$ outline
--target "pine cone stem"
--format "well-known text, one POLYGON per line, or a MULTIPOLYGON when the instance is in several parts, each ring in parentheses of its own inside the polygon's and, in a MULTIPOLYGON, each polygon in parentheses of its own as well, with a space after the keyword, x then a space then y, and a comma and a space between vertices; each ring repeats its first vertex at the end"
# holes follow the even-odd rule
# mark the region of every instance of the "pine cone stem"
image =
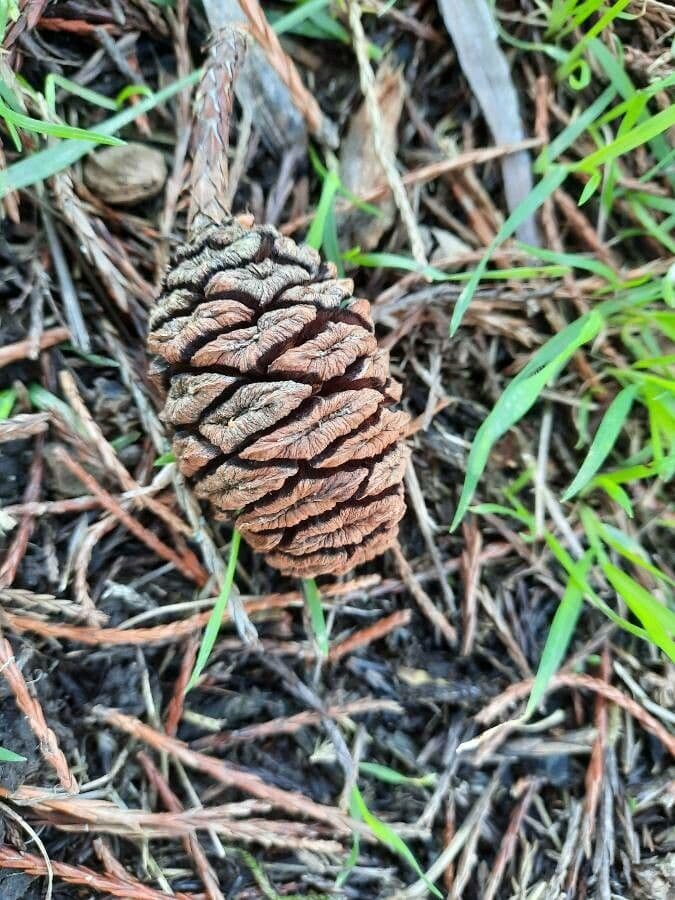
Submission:
POLYGON ((246 51, 246 39, 244 34, 237 26, 221 29, 213 38, 203 77, 196 97, 194 136, 194 152, 191 179, 191 197, 188 219, 189 234, 193 238, 209 225, 221 223, 229 214, 227 199, 229 171, 228 160, 229 133, 234 97, 233 87, 246 51))

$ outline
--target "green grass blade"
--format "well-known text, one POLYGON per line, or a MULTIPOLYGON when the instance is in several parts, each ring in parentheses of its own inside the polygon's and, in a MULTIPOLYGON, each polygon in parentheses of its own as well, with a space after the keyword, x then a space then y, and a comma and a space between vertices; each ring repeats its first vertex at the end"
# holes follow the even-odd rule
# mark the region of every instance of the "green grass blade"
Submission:
POLYGON ((583 593, 577 581, 585 580, 593 558, 593 552, 587 551, 579 562, 574 565, 575 577, 568 579, 565 590, 555 614, 547 636, 524 717, 529 718, 539 705, 545 694, 550 680, 560 666, 571 640, 583 603, 583 593))
POLYGON ((596 477, 593 481, 592 486, 596 486, 604 490, 611 499, 626 512, 629 518, 634 518, 634 512, 629 495, 620 486, 604 475, 596 477))
POLYGON ((114 111, 118 110, 119 104, 107 96, 83 86, 56 73, 49 73, 45 79, 45 88, 44 93, 48 108, 55 113, 55 95, 57 86, 90 104, 96 106, 114 111))
POLYGON ((103 133, 33 118, 22 113, 14 111, 0 99, 0 117, 17 128, 27 131, 69 140, 80 140, 92 143, 111 145, 119 145, 123 143, 120 139, 103 133))
MULTIPOLYGON (((32 154, 0 171, 0 199, 9 192, 26 187, 51 176, 77 161, 93 149, 91 141, 65 141, 54 147, 32 154)), ((197 83, 201 76, 201 70, 197 70, 176 81, 149 97, 98 124, 97 132, 104 135, 111 135, 132 122, 138 117, 169 99, 184 89, 197 83)))
POLYGON ((354 786, 353 792, 355 806, 364 822, 368 826, 375 837, 385 846, 398 855, 415 871, 419 878, 423 880, 429 891, 442 900, 443 895, 427 878, 413 854, 406 844, 387 824, 376 817, 368 808, 358 788, 354 786))
POLYGON ((572 498, 588 484, 602 465, 613 448, 618 436, 628 417, 634 400, 639 390, 638 385, 632 385, 619 392, 605 412, 588 452, 577 474, 561 498, 566 501, 572 498))
POLYGON ((0 421, 3 421, 9 418, 17 398, 17 394, 16 389, 11 388, 0 391, 0 421))
POLYGON ((578 347, 594 339, 603 327, 604 321, 599 311, 595 309, 573 321, 550 339, 535 352, 528 362, 512 381, 517 382, 530 377, 539 370, 565 353, 570 346, 578 347))
POLYGON ((17 763, 26 761, 26 757, 20 755, 12 751, 0 746, 0 763, 17 763))
POLYGON ((603 541, 609 546, 634 565, 650 573, 656 579, 675 587, 675 578, 671 577, 652 564, 647 554, 637 541, 612 525, 605 523, 601 523, 600 532, 603 541))
POLYGON ((303 588, 312 627, 314 639, 320 654, 323 657, 327 657, 329 648, 329 643, 323 611, 320 593, 318 588, 314 579, 303 579, 303 588))
POLYGON ((595 311, 585 317, 581 326, 574 329, 574 339, 563 345, 555 344, 557 352, 552 359, 536 371, 532 371, 532 359, 526 368, 526 375, 522 373, 509 384, 477 432, 468 458, 466 475, 457 509, 451 527, 452 531, 458 526, 470 504, 494 443, 529 411, 548 382, 553 379, 578 348, 596 335, 602 324, 601 316, 595 311))
POLYGON ((592 257, 579 253, 573 253, 559 252, 529 245, 522 242, 517 242, 518 246, 533 257, 571 269, 575 268, 598 275, 614 286, 618 287, 620 282, 615 272, 607 265, 592 257))
POLYGON ((605 110, 615 98, 617 93, 614 87, 609 86, 585 109, 543 149, 533 164, 533 169, 537 174, 541 174, 588 129, 605 110))
POLYGON ((648 636, 646 631, 630 622, 618 614, 600 598, 590 585, 587 579, 581 577, 576 568, 576 564, 554 536, 549 532, 544 532, 544 540, 555 558, 561 566, 582 591, 585 597, 614 623, 629 633, 643 640, 648 640, 648 636))
POLYGON ((359 772, 369 775, 385 783, 395 785, 405 785, 419 787, 427 787, 434 786, 437 781, 437 776, 434 772, 421 776, 408 776, 386 766, 380 764, 367 762, 361 762, 359 765, 359 772))
POLYGON ((153 467, 162 467, 176 461, 175 454, 171 451, 169 451, 163 454, 162 454, 155 459, 153 463, 153 467))
POLYGON ((606 560, 601 562, 602 571, 612 586, 623 599, 635 617, 640 621, 652 642, 662 649, 672 662, 675 662, 675 642, 668 636, 675 634, 675 614, 653 597, 645 588, 616 566, 606 560))
POLYGON ((312 16, 314 12, 324 9, 332 0, 307 0, 307 2, 300 3, 293 9, 275 21, 273 27, 274 31, 278 34, 282 34, 294 28, 312 16))
POLYGON ((454 308, 450 328, 450 336, 455 334, 469 305, 491 257, 497 248, 518 229, 520 225, 534 214, 549 196, 560 186, 567 176, 567 168, 560 166, 555 166, 550 169, 526 197, 509 216, 488 248, 460 295, 454 308))
MULTIPOLYGON (((604 13, 591 27, 580 40, 575 43, 565 62, 560 68, 558 75, 561 79, 566 77, 572 73, 574 69, 580 62, 580 58, 587 48, 591 41, 601 33, 629 4, 632 0, 617 0, 617 2, 604 13)), ((598 7, 602 4, 598 3, 598 7)))
POLYGON ((323 182, 321 194, 314 218, 306 237, 306 243, 315 249, 320 249, 324 241, 324 237, 329 214, 332 209, 335 195, 340 185, 340 179, 335 171, 329 170, 326 175, 323 182))
MULTIPOLYGON (((343 866, 336 879, 335 885, 338 890, 342 888, 358 861, 360 850, 360 836, 358 832, 354 830, 352 838, 352 845, 348 856, 343 866)), ((358 821, 362 821, 359 807, 356 802, 355 795, 356 788, 354 788, 350 795, 349 811, 352 818, 358 821)))
POLYGON ((207 663, 216 641, 227 606, 234 579, 240 544, 241 536, 238 531, 234 529, 231 541, 227 567, 220 592, 206 627, 198 653, 196 663, 186 689, 186 694, 194 687, 202 673, 207 663))
POLYGON ((592 173, 601 165, 612 161, 646 143, 671 128, 675 123, 675 103, 669 107, 654 115, 593 153, 590 154, 578 163, 573 166, 574 170, 592 173))

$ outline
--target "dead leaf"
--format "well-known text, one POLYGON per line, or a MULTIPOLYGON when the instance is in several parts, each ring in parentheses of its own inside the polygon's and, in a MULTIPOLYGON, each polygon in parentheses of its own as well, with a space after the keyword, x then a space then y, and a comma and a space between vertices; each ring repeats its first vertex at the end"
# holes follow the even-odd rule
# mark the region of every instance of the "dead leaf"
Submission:
MULTIPOLYGON (((358 196, 365 195, 376 185, 386 181, 386 177, 376 152, 370 119, 364 101, 351 122, 348 132, 341 145, 340 172, 343 185, 358 196)), ((392 225, 395 218, 396 208, 393 197, 389 195, 378 204, 383 217, 377 218, 358 209, 351 210, 339 218, 339 229, 346 246, 358 246, 365 251, 371 250, 377 246, 382 236, 392 225)), ((376 95, 381 114, 384 142, 390 146, 394 157, 398 146, 397 131, 404 103, 405 87, 402 71, 384 64, 378 69, 375 85, 376 95)))

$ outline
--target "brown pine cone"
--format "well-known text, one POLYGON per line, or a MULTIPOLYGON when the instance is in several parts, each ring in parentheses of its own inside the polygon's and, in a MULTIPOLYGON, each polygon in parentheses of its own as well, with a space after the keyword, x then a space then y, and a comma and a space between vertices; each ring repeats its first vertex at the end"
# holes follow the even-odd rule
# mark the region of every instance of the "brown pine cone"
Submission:
POLYGON ((174 430, 173 446, 182 474, 193 483, 197 496, 209 500, 217 518, 232 518, 247 542, 282 572, 303 577, 343 573, 383 552, 395 541, 404 507, 402 480, 409 453, 404 443, 408 414, 388 408, 400 400, 401 386, 389 377, 388 353, 378 349, 368 301, 354 298, 352 281, 336 279, 334 265, 322 263, 317 252, 280 235, 275 228, 229 218, 222 225, 210 227, 179 250, 165 278, 162 293, 150 317, 149 351, 156 356, 150 371, 162 378, 167 397, 162 417, 174 430))

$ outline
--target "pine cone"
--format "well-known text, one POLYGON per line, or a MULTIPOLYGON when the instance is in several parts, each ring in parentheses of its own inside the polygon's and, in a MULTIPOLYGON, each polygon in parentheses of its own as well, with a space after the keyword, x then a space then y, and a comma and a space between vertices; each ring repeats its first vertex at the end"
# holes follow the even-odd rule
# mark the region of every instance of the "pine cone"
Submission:
POLYGON ((193 483, 197 496, 209 500, 217 519, 231 518, 248 543, 282 572, 302 577, 343 573, 381 553, 394 542, 405 507, 402 480, 409 453, 403 442, 409 416, 388 408, 400 399, 401 386, 389 377, 388 353, 378 349, 368 301, 354 298, 352 281, 337 279, 334 265, 322 263, 317 252, 280 235, 276 229, 229 218, 222 225, 210 227, 179 250, 165 278, 163 290, 150 319, 149 351, 156 356, 150 371, 161 378, 167 395, 162 417, 174 430, 173 446, 182 474, 193 483))

